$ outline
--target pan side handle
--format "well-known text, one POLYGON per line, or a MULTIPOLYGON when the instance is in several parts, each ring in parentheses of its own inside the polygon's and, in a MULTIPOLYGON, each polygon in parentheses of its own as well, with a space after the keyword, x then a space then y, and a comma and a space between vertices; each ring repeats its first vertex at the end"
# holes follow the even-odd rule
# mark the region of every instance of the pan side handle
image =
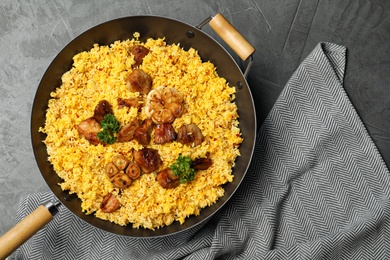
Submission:
POLYGON ((255 52, 255 48, 242 36, 240 32, 238 32, 236 28, 234 28, 232 24, 220 13, 211 18, 209 22, 210 27, 216 32, 243 61, 245 61, 255 52))
POLYGON ((40 206, 34 211, 17 224, 0 238, 0 259, 4 259, 30 238, 44 226, 49 222, 50 222, 57 211, 57 205, 55 205, 51 202, 40 206))

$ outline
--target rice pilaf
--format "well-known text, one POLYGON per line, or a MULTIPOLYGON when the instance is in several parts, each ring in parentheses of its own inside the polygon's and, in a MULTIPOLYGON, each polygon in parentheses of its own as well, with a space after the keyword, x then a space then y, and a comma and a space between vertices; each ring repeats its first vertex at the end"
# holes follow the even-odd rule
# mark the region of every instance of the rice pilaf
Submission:
POLYGON ((74 56, 73 68, 62 75, 62 85, 51 93, 44 127, 39 130, 47 135, 45 141, 50 161, 55 171, 64 180, 59 184, 62 189, 76 194, 82 201, 81 208, 87 214, 94 214, 99 218, 123 225, 132 224, 134 228, 144 227, 152 230, 169 225, 174 221, 184 222, 189 215, 199 215, 202 208, 212 205, 224 194, 223 184, 233 181, 232 168, 236 159, 240 154, 238 147, 242 141, 238 121, 237 107, 235 103, 235 88, 230 86, 224 78, 218 76, 215 66, 210 61, 203 62, 195 49, 184 50, 179 44, 167 44, 164 39, 149 39, 145 42, 140 42, 137 37, 131 40, 117 41, 109 46, 100 46, 96 43, 91 50, 82 52, 74 56), (164 144, 155 144, 152 140, 149 147, 157 150, 163 162, 160 169, 166 168, 173 164, 180 154, 193 158, 208 157, 214 162, 209 169, 197 172, 193 181, 182 184, 172 189, 164 189, 156 181, 156 172, 141 175, 130 187, 120 190, 113 185, 105 172, 105 165, 117 155, 121 154, 132 160, 132 149, 139 150, 144 147, 135 140, 107 145, 94 145, 80 135, 75 126, 92 115, 95 107, 100 100, 106 100, 112 105, 113 113, 122 126, 137 118, 142 121, 147 118, 143 107, 140 112, 135 108, 118 108, 118 98, 140 97, 140 92, 132 92, 127 89, 125 79, 130 72, 135 61, 129 50, 136 45, 142 45, 151 50, 144 58, 140 68, 153 77, 153 89, 162 86, 176 88, 184 97, 184 112, 172 124, 176 130, 183 124, 196 124, 204 135, 204 141, 199 146, 190 146, 177 142, 171 142, 164 144), (104 196, 109 193, 116 195, 122 206, 112 213, 103 213, 100 207, 104 196))

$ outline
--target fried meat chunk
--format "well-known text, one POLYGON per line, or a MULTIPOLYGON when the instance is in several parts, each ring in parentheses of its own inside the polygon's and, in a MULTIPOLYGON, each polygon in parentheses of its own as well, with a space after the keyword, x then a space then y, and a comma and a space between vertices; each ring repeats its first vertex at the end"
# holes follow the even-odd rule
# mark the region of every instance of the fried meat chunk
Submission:
POLYGON ((166 189, 174 188, 178 186, 180 184, 180 180, 179 177, 176 176, 171 169, 167 168, 157 174, 156 179, 160 186, 166 189))
POLYGON ((108 114, 113 114, 112 106, 110 104, 107 100, 101 100, 96 106, 94 110, 94 118, 99 122, 103 120, 105 115, 108 114))
POLYGON ((105 213, 110 213, 115 211, 120 208, 120 203, 116 196, 111 193, 108 193, 103 199, 103 200, 100 206, 101 210, 105 213))
POLYGON ((144 173, 150 173, 156 171, 162 163, 162 161, 159 154, 157 150, 150 148, 144 148, 140 150, 134 150, 133 152, 133 156, 134 160, 139 166, 144 173))
POLYGON ((75 126, 75 127, 79 133, 81 135, 91 143, 91 144, 98 145, 100 142, 97 136, 97 133, 100 132, 101 128, 100 123, 93 117, 92 117, 82 121, 81 123, 75 126))
POLYGON ((146 95, 149 93, 152 87, 153 81, 152 77, 141 69, 134 69, 126 78, 126 86, 129 91, 134 92, 139 92, 146 95))
POLYGON ((187 125, 182 125, 178 130, 178 132, 177 141, 181 143, 186 145, 193 146, 201 145, 204 139, 204 137, 200 129, 194 124, 189 124, 187 125))
POLYGON ((151 139, 151 133, 153 129, 153 121, 150 119, 145 119, 137 129, 135 130, 134 135, 134 139, 138 141, 139 144, 143 145, 147 145, 150 143, 151 139))
POLYGON ((177 133, 176 133, 174 128, 173 128, 172 124, 168 123, 164 124, 159 124, 155 125, 154 130, 154 142, 157 144, 163 144, 171 142, 175 140, 177 136, 177 133))
POLYGON ((139 127, 139 123, 138 119, 133 119, 131 122, 121 127, 117 135, 117 140, 120 142, 127 142, 132 140, 134 136, 135 130, 139 127))
POLYGON ((131 54, 134 56, 135 64, 132 65, 132 68, 136 68, 143 62, 143 58, 148 54, 150 50, 147 48, 141 45, 135 45, 131 50, 131 54))

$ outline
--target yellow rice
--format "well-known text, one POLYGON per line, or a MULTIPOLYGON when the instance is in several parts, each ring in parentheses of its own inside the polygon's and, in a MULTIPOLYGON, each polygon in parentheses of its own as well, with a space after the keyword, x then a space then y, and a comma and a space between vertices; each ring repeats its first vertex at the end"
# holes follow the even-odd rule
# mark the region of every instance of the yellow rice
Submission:
POLYGON ((76 194, 82 201, 81 208, 87 214, 94 214, 99 218, 123 225, 132 224, 134 228, 144 227, 152 230, 169 225, 174 221, 184 222, 189 215, 200 215, 202 208, 212 205, 224 194, 223 184, 233 181, 232 167, 239 152, 238 147, 242 140, 238 123, 237 107, 234 102, 235 88, 230 86, 224 78, 218 76, 215 66, 210 61, 203 62, 195 49, 184 50, 178 44, 168 45, 164 39, 149 39, 145 42, 140 42, 137 37, 130 40, 115 42, 109 46, 94 45, 92 49, 75 55, 73 68, 62 75, 62 85, 53 92, 49 101, 45 125, 39 130, 47 134, 45 141, 50 161, 55 171, 64 181, 58 185, 63 189, 76 194), (115 155, 124 154, 131 160, 131 150, 144 147, 134 140, 126 143, 117 142, 112 145, 93 145, 79 134, 75 127, 80 122, 92 116, 95 107, 99 101, 105 99, 112 105, 114 114, 122 126, 137 117, 141 120, 146 118, 144 111, 138 112, 136 108, 118 108, 117 98, 139 97, 139 93, 130 92, 126 87, 125 78, 132 71, 131 66, 135 61, 130 53, 131 46, 142 44, 151 50, 144 59, 141 68, 153 77, 153 89, 163 85, 177 89, 183 95, 185 102, 185 113, 174 121, 173 125, 176 130, 183 124, 195 123, 206 137, 201 146, 189 147, 177 142, 160 145, 151 142, 150 147, 158 150, 163 162, 162 170, 176 161, 179 154, 187 155, 192 158, 209 156, 214 164, 207 170, 197 172, 194 181, 180 185, 173 189, 163 189, 155 179, 157 172, 144 174, 129 187, 121 191, 114 187, 105 173, 104 167, 115 155), (111 213, 103 213, 100 208, 103 197, 110 192, 118 196, 121 206, 119 210, 111 213))

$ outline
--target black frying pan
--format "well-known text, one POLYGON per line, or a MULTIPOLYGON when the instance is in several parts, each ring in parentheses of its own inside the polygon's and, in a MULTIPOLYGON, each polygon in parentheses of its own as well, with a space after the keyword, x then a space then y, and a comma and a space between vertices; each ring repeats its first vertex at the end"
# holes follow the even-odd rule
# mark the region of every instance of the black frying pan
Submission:
POLYGON ((243 60, 250 58, 248 68, 252 61, 251 55, 254 51, 253 47, 219 14, 217 16, 211 17, 196 27, 187 24, 173 19, 155 16, 135 16, 122 18, 106 22, 90 29, 71 41, 54 59, 43 76, 37 90, 32 109, 31 124, 31 133, 33 149, 36 160, 43 177, 58 200, 79 218, 96 227, 116 234, 134 237, 155 237, 173 234, 195 226, 205 221, 220 209, 232 196, 244 178, 251 159, 254 147, 256 132, 256 122, 254 102, 245 77, 238 65, 225 49, 216 41, 202 31, 201 27, 208 23, 243 60), (204 61, 210 61, 215 64, 219 75, 227 79, 231 86, 237 86, 236 101, 238 108, 240 127, 244 140, 240 147, 241 156, 237 159, 233 172, 235 176, 234 181, 225 185, 225 195, 213 205, 201 210, 200 216, 190 216, 182 226, 177 221, 169 226, 154 231, 146 229, 133 229, 131 225, 123 226, 99 219, 91 215, 87 215, 81 211, 81 201, 75 196, 70 196, 67 192, 63 192, 58 185, 62 181, 54 171, 47 159, 48 155, 44 143, 45 135, 38 131, 39 127, 43 126, 45 122, 45 115, 51 92, 61 85, 61 75, 72 68, 72 57, 79 52, 90 50, 95 43, 102 45, 108 45, 117 40, 123 40, 132 38, 134 32, 139 32, 141 36, 140 40, 144 41, 148 38, 157 38, 164 37, 168 43, 179 43, 186 51, 191 47, 195 48, 204 61))

